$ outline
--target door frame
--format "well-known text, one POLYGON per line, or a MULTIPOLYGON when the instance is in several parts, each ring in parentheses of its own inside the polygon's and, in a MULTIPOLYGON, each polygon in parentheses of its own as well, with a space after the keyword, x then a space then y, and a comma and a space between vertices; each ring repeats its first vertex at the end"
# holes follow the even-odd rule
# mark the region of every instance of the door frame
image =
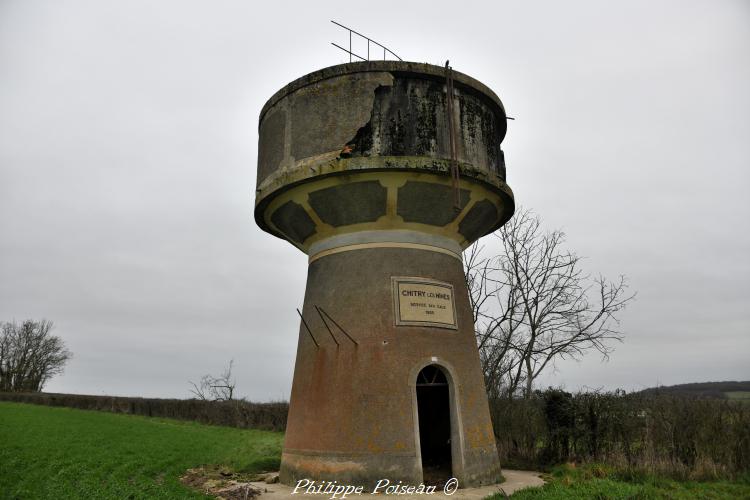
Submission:
POLYGON ((409 379, 411 388, 416 457, 418 471, 423 483, 424 476, 421 452, 419 421, 417 397, 417 378, 420 372, 426 367, 432 365, 438 366, 444 373, 448 382, 449 392, 450 426, 451 448, 451 464, 452 474, 461 484, 464 474, 464 437, 462 421, 462 413, 460 409, 460 385, 457 381, 456 370, 447 362, 437 357, 423 358, 412 368, 409 379))

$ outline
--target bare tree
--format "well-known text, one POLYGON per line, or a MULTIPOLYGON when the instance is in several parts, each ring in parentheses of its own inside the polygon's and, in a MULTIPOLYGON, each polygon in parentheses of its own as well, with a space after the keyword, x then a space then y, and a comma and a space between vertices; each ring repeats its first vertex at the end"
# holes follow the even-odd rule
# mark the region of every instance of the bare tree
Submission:
POLYGON ((65 364, 72 357, 72 353, 67 350, 63 341, 59 337, 49 334, 53 327, 53 322, 45 320, 37 321, 27 320, 20 324, 13 322, 3 323, 0 328, 0 391, 15 392, 32 392, 41 391, 43 387, 50 378, 62 372, 65 364))
POLYGON ((520 326, 518 310, 520 306, 518 290, 505 289, 498 277, 497 258, 484 257, 484 248, 475 242, 465 254, 464 269, 474 321, 476 338, 487 390, 491 396, 498 397, 508 386, 507 380, 519 362, 514 343, 516 330, 520 326))
POLYGON ((222 401, 231 401, 233 398, 236 382, 232 377, 233 360, 230 360, 229 365, 222 374, 217 377, 209 374, 203 376, 198 384, 189 381, 193 388, 189 391, 199 399, 203 400, 222 401))
POLYGON ((606 358, 612 350, 612 342, 622 341, 623 334, 617 329, 619 322, 616 316, 635 296, 627 293, 627 283, 624 275, 612 283, 601 276, 593 279, 580 269, 580 257, 564 248, 565 234, 558 230, 547 232, 542 230, 540 217, 528 210, 519 209, 511 220, 496 233, 502 249, 498 256, 482 259, 477 248, 469 250, 466 267, 467 277, 477 328, 477 340, 488 383, 502 384, 511 396, 521 388, 525 397, 531 396, 534 380, 557 359, 579 358, 589 350, 596 350, 606 358))

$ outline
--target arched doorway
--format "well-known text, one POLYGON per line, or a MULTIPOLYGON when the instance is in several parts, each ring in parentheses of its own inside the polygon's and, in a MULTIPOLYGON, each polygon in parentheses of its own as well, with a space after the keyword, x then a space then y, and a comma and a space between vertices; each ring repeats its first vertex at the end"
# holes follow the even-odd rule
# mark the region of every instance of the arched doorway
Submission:
POLYGON ((430 485, 443 483, 452 477, 450 393, 448 380, 443 370, 438 365, 429 365, 420 371, 417 377, 416 385, 420 448, 421 453, 424 483, 430 485))

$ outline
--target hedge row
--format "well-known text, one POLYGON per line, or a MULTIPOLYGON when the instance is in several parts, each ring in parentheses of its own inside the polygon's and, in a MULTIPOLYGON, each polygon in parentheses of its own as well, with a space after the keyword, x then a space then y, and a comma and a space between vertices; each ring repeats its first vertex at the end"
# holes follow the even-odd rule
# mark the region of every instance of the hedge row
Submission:
POLYGON ((206 424, 228 426, 240 428, 285 431, 289 403, 284 402, 266 403, 254 403, 243 400, 227 401, 213 401, 169 399, 156 399, 132 397, 122 397, 45 393, 16 393, 0 392, 0 400, 52 406, 60 406, 86 410, 93 410, 194 421, 206 424))
MULTIPOLYGON (((533 467, 569 461, 578 462, 596 461, 617 466, 670 474, 687 479, 730 477, 750 470, 750 405, 725 400, 685 398, 668 395, 626 394, 620 391, 609 393, 571 393, 552 389, 537 392, 528 400, 489 399, 498 447, 503 462, 521 462, 533 467)), ((186 420, 215 425, 282 431, 286 428, 288 403, 253 403, 242 400, 223 402, 42 393, 0 393, 0 400, 186 420)))
POLYGON ((490 399, 490 405, 499 451, 504 461, 516 461, 534 466, 555 464, 563 462, 598 462, 652 472, 667 473, 681 479, 707 479, 730 477, 750 471, 750 405, 726 400, 693 398, 658 394, 627 394, 621 391, 604 393, 586 392, 575 394, 553 389, 536 392, 530 399, 490 399))

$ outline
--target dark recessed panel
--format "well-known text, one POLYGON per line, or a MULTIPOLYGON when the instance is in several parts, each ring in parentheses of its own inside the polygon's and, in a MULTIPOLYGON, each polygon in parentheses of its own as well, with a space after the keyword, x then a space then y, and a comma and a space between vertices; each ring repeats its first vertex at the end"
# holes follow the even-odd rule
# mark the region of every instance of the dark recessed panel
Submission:
MULTIPOLYGON (((454 192, 451 186, 433 183, 409 181, 398 190, 397 213, 406 222, 414 222, 438 226, 447 225, 455 219, 459 211, 454 208, 454 192)), ((462 210, 469 201, 469 190, 460 189, 459 194, 460 206, 462 210)))
POLYGON ((308 199, 310 204, 322 221, 335 227, 358 223, 371 222, 386 214, 386 206, 387 190, 377 181, 367 181, 343 184, 311 192, 308 199))
POLYGON ((290 239, 301 244, 306 239, 316 232, 315 224, 302 206, 292 201, 288 201, 275 210, 271 217, 272 223, 290 239))
POLYGON ((491 229, 498 219, 498 211, 494 204, 487 200, 483 200, 476 203, 471 209, 459 225, 459 231, 467 241, 474 241, 483 236, 487 231, 491 229))

